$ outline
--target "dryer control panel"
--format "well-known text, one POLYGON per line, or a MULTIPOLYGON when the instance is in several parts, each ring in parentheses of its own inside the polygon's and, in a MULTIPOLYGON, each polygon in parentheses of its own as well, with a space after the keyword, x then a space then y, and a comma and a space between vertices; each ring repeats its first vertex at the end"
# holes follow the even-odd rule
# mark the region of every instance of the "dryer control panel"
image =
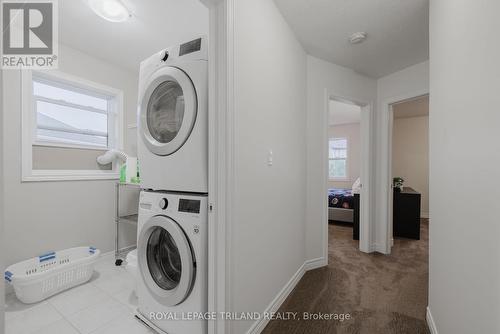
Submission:
POLYGON ((193 40, 180 45, 179 52, 179 56, 182 56, 191 53, 196 52, 201 50, 202 42, 202 38, 198 38, 198 39, 193 40))
POLYGON ((199 214, 200 212, 201 201, 199 200, 188 199, 180 198, 179 201, 178 211, 180 212, 193 213, 199 214))
POLYGON ((179 62, 197 60, 208 60, 208 41, 206 36, 202 36, 178 45, 167 48, 155 54, 141 63, 141 68, 147 68, 148 66, 152 66, 151 72, 155 69, 166 65, 179 66, 179 62))

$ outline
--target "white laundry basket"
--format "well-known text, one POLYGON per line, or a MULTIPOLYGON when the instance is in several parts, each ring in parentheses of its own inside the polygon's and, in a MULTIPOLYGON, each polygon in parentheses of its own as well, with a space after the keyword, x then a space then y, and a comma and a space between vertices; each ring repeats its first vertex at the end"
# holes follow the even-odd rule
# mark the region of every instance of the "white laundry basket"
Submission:
POLYGON ((14 264, 8 267, 5 272, 5 280, 13 285, 17 298, 24 303, 34 303, 40 301, 60 292, 88 281, 91 277, 94 270, 94 265, 100 255, 100 251, 93 247, 77 247, 60 251, 48 253, 31 259, 14 264))

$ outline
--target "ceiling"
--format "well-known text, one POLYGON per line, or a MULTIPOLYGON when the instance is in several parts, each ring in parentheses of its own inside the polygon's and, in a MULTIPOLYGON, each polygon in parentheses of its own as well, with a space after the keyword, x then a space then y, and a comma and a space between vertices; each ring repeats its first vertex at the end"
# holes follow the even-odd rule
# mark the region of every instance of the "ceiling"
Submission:
POLYGON ((329 111, 329 123, 331 126, 338 125, 346 124, 359 123, 361 119, 361 107, 355 105, 337 101, 333 100, 330 100, 329 111))
POLYGON ((429 95, 426 96, 399 103, 393 105, 394 118, 407 118, 425 116, 429 116, 429 95))
POLYGON ((274 1, 291 27, 307 52, 311 55, 352 69, 362 74, 375 78, 379 78, 407 67, 427 60, 429 56, 429 0, 278 0, 274 1), (367 32, 368 36, 367 40, 361 44, 351 45, 348 40, 350 35, 359 31, 367 32))
POLYGON ((95 14, 89 7, 85 0, 67 0, 59 2, 59 39, 61 43, 135 72, 138 72, 140 62, 153 54, 166 47, 180 42, 187 41, 196 36, 208 34, 208 9, 197 0, 121 0, 133 14, 132 18, 127 21, 119 23, 108 22, 95 14))

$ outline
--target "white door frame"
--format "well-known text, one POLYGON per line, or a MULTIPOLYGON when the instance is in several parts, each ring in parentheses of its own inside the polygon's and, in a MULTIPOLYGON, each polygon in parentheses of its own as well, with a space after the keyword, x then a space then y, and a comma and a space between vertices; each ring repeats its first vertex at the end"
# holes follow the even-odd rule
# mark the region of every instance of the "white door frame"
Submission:
MULTIPOLYGON (((233 115, 234 105, 233 77, 234 77, 233 61, 234 29, 233 18, 234 0, 200 0, 209 10, 209 130, 209 166, 208 199, 209 203, 208 254, 208 312, 218 314, 231 310, 231 287, 230 283, 231 265, 231 224, 227 224, 232 220, 232 201, 234 190, 234 119, 233 115)), ((217 316, 216 320, 209 320, 208 325, 208 334, 221 334, 230 333, 230 323, 217 316)))
MULTIPOLYGON (((323 199, 328 192, 328 184, 329 178, 328 167, 328 142, 329 136, 328 132, 329 128, 329 102, 332 100, 356 105, 362 108, 361 116, 362 156, 361 176, 362 184, 360 199, 360 233, 359 248, 361 252, 369 253, 374 251, 373 242, 373 227, 371 223, 372 201, 371 191, 372 173, 372 150, 373 108, 373 103, 368 101, 362 101, 348 97, 339 95, 325 88, 324 96, 325 106, 324 105, 323 120, 324 126, 321 146, 323 153, 322 157, 323 175, 323 186, 320 190, 323 199)), ((323 257, 328 264, 328 202, 326 199, 323 203, 323 257)))
MULTIPOLYGON (((3 162, 4 158, 3 151, 4 136, 3 119, 4 108, 3 89, 3 71, 0 71, 0 143, 3 143, 0 146, 0 268, 4 269, 4 255, 5 253, 3 235, 4 237, 4 167, 3 162)), ((6 327, 4 322, 5 318, 4 314, 5 310, 4 304, 5 304, 4 298, 5 294, 5 284, 3 279, 0 283, 0 299, 1 303, 0 316, 0 333, 6 327)), ((2 15, 2 11, 0 9, 0 15, 2 15)))
POLYGON ((381 127, 381 133, 382 149, 379 155, 382 164, 381 168, 380 183, 381 184, 377 198, 381 200, 380 207, 380 218, 382 233, 386 237, 383 238, 381 247, 385 254, 390 254, 393 244, 393 228, 392 224, 393 220, 392 214, 393 206, 392 173, 392 147, 393 115, 393 110, 392 106, 397 103, 415 99, 429 95, 429 89, 425 89, 386 99, 381 106, 382 109, 380 113, 382 118, 381 127))

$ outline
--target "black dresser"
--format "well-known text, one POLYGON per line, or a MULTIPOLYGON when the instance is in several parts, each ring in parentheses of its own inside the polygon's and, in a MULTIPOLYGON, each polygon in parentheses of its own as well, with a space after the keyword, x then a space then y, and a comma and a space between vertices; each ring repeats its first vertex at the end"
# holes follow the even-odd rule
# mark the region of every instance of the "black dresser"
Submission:
POLYGON ((421 194, 409 187, 404 187, 401 191, 394 189, 393 214, 393 237, 401 237, 419 240, 420 238, 420 218, 421 194))

